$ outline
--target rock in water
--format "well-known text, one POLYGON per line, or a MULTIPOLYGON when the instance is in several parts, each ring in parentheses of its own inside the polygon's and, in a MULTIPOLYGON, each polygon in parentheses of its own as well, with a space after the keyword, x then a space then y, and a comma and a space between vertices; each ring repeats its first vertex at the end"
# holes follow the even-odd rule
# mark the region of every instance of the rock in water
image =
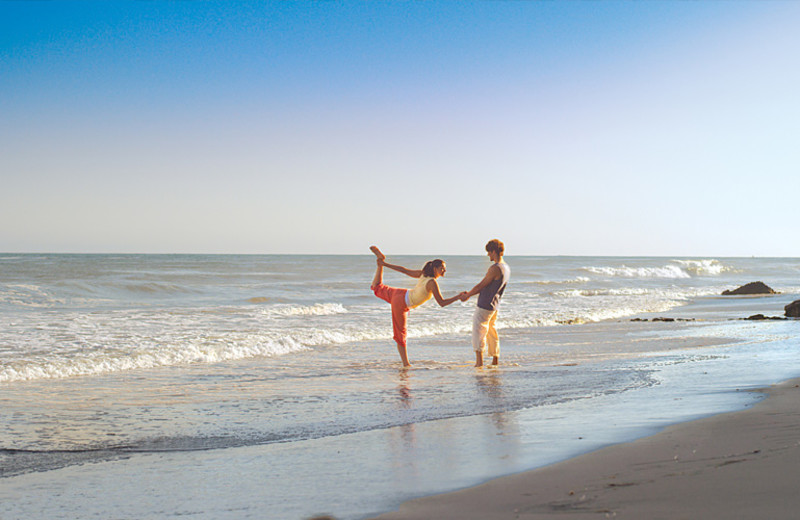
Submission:
POLYGON ((785 306, 785 317, 800 317, 800 300, 797 300, 785 306))
POLYGON ((722 292, 722 295, 746 295, 769 294, 777 294, 774 290, 762 282, 758 281, 749 283, 734 290, 726 290, 722 292))

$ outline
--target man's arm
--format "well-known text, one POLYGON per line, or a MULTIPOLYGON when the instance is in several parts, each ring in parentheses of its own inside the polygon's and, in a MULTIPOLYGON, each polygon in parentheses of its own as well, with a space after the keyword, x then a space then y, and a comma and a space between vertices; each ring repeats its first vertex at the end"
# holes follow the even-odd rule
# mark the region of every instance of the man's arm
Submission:
POLYGON ((474 287, 469 291, 462 297, 462 301, 466 301, 468 299, 472 296, 479 293, 482 289, 489 285, 492 281, 501 277, 502 277, 502 272, 497 265, 493 265, 488 269, 484 278, 474 287))

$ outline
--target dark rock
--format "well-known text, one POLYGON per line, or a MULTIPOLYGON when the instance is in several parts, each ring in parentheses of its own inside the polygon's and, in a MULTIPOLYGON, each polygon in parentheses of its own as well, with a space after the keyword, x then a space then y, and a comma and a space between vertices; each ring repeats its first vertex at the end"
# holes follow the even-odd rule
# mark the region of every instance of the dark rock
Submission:
POLYGON ((674 318, 656 317, 658 318, 653 318, 652 322, 674 322, 675 320, 674 318))
POLYGON ((766 316, 762 314, 757 314, 751 316, 747 318, 742 318, 745 320, 759 321, 760 320, 782 320, 786 319, 784 317, 774 316, 766 316))
POLYGON ((796 317, 794 318, 800 317, 800 300, 797 300, 785 306, 785 316, 788 317, 796 317))
POLYGON ((726 290, 722 292, 722 295, 747 295, 770 294, 777 294, 774 290, 762 282, 758 281, 749 283, 734 290, 726 290))

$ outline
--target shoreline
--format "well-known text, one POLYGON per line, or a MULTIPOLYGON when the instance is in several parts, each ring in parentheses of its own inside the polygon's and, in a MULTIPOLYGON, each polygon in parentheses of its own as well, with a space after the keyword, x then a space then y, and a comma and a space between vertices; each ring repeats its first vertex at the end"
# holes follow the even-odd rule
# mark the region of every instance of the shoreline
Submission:
POLYGON ((562 520, 596 518, 796 518, 800 505, 796 482, 800 458, 800 377, 761 390, 767 397, 746 409, 707 417, 666 427, 659 433, 630 442, 610 446, 548 466, 492 480, 480 485, 448 493, 420 498, 403 503, 398 510, 380 515, 374 520, 459 519, 470 518, 493 519, 557 519, 562 520))

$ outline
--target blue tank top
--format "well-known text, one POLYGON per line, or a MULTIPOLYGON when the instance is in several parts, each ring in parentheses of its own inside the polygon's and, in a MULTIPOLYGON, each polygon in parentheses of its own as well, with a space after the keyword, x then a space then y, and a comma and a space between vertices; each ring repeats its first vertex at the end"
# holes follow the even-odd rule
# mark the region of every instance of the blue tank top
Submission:
POLYGON ((497 310, 508 281, 510 277, 510 267, 504 261, 493 264, 499 267, 502 273, 502 277, 491 282, 480 291, 478 299, 477 306, 486 310, 497 310))

